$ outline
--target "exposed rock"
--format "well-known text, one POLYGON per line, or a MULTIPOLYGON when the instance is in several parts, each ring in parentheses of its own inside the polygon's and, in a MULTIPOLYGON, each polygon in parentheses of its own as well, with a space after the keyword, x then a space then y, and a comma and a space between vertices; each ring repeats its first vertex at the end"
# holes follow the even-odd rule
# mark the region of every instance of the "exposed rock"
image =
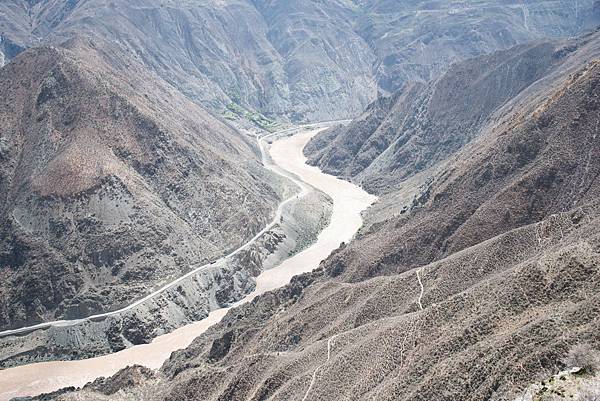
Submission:
POLYGON ((331 201, 323 194, 315 191, 288 204, 283 211, 283 222, 276 225, 260 237, 250 246, 237 254, 206 267, 156 296, 129 310, 103 318, 94 318, 72 326, 44 328, 14 335, 0 337, 0 367, 9 367, 40 361, 83 359, 119 351, 133 345, 148 343, 157 336, 167 333, 184 325, 204 319, 211 311, 228 306, 238 301, 255 288, 255 277, 265 270, 275 266, 291 254, 304 249, 312 243, 327 224, 331 211, 331 201))
MULTIPOLYGON (((600 42, 598 32, 577 39, 547 40, 577 35, 599 24, 600 8, 597 0, 454 1, 203 1, 147 0, 32 1, 10 0, 0 5, 1 59, 13 59, 0 72, 0 324, 4 329, 56 318, 83 316, 124 306, 154 287, 237 247, 264 226, 287 188, 262 169, 254 143, 208 114, 199 104, 232 119, 242 116, 267 129, 275 118, 297 120, 348 117, 375 100, 359 120, 321 135, 308 150, 314 163, 383 195, 356 239, 334 252, 316 271, 294 278, 289 285, 233 310, 189 347, 173 354, 158 373, 134 366, 80 389, 66 389, 39 399, 80 400, 359 400, 507 400, 566 368, 565 355, 582 340, 597 350, 600 345, 600 205, 599 124, 600 42)), ((326 220, 326 209, 306 204, 293 210, 254 247, 202 271, 130 312, 72 326, 35 331, 0 342, 4 366, 59 358, 74 359, 103 354, 141 343, 243 297, 252 289, 254 275, 307 245, 326 220), (303 220, 307 214, 314 219, 297 230, 286 229, 285 222, 303 220)))
POLYGON ((157 284, 187 272, 191 267, 216 258, 245 242, 268 223, 282 194, 279 181, 261 167, 254 139, 244 137, 218 121, 164 83, 131 65, 133 76, 124 77, 102 62, 95 51, 82 46, 73 51, 51 48, 27 50, 0 71, 2 158, 0 164, 0 329, 9 329, 54 319, 83 317, 124 306, 148 293, 157 284))
POLYGON ((100 378, 84 387, 84 390, 91 390, 96 391, 108 396, 112 395, 123 389, 127 389, 138 386, 155 377, 155 373, 153 371, 142 366, 131 366, 133 367, 126 368, 109 378, 100 378))

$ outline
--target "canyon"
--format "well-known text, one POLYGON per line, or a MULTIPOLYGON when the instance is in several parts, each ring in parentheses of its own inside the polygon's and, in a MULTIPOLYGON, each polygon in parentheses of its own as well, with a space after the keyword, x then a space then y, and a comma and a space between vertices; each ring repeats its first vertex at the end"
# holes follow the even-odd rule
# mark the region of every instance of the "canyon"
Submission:
POLYGON ((432 400, 589 401, 600 395, 599 252, 600 2, 547 0, 223 0, 6 0, 0 6, 0 396, 20 400, 254 400, 432 400))
POLYGON ((362 225, 361 212, 377 199, 349 183, 323 174, 318 169, 305 164, 306 159, 302 153, 305 143, 319 131, 311 130, 289 138, 281 139, 272 144, 270 153, 274 163, 287 173, 298 177, 297 184, 307 185, 306 189, 289 199, 308 196, 315 189, 323 192, 332 198, 332 210, 329 224, 319 234, 315 242, 302 251, 287 259, 277 266, 266 270, 257 276, 255 289, 242 299, 227 308, 216 309, 199 322, 184 326, 170 333, 155 338, 150 344, 134 346, 125 350, 105 356, 77 361, 61 361, 30 364, 16 368, 0 370, 0 389, 10 389, 5 392, 0 391, 0 400, 9 400, 12 396, 35 395, 58 390, 64 387, 82 386, 99 377, 112 375, 132 364, 139 365, 152 369, 158 369, 172 352, 185 348, 197 337, 222 318, 230 309, 250 302, 259 295, 286 285, 294 276, 313 270, 325 258, 342 243, 351 239, 354 234, 362 225))

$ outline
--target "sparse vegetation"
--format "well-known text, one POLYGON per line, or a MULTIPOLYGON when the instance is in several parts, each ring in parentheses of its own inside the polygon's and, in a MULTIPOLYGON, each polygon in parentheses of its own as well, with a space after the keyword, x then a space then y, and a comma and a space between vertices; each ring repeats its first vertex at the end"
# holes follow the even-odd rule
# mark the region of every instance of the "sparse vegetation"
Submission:
POLYGON ((513 401, 562 401, 566 400, 573 401, 600 401, 600 380, 599 376, 583 375, 578 371, 570 369, 561 372, 539 383, 532 384, 523 395, 517 397, 513 401))
POLYGON ((271 132, 275 132, 279 125, 278 123, 266 117, 260 113, 256 112, 249 111, 244 108, 238 104, 232 102, 228 104, 226 109, 222 113, 223 117, 229 120, 236 120, 242 118, 252 122, 259 127, 267 131, 271 132))
POLYGON ((569 352, 563 362, 570 368, 581 368, 581 372, 587 374, 594 374, 600 367, 600 352, 592 347, 589 343, 581 343, 573 347, 569 352))
MULTIPOLYGON (((0 81, 0 92, 7 101, 0 106, 0 193, 3 204, 9 205, 0 217, 0 305, 0 325, 3 330, 32 325, 37 322, 79 318, 119 309, 148 294, 157 286, 185 274, 193 266, 199 266, 244 243, 262 228, 279 202, 280 183, 258 163, 254 147, 239 138, 237 133, 209 115, 201 108, 160 80, 153 81, 144 70, 135 75, 140 85, 134 89, 108 65, 98 61, 90 62, 95 51, 86 48, 73 51, 41 46, 22 55, 18 63, 5 66, 0 81), (26 291, 14 283, 36 283, 26 291), (32 115, 28 110, 42 108, 43 113, 32 115)), ((2 347, 2 366, 55 357, 81 351, 77 346, 47 346, 52 352, 25 352, 27 346, 2 347)), ((78 357, 122 348, 120 334, 107 339, 97 330, 78 357)), ((133 343, 147 336, 155 327, 135 328, 123 336, 133 343)), ((45 339, 44 344, 69 344, 70 333, 56 332, 57 343, 45 339)), ((186 316, 201 316, 205 307, 198 301, 194 310, 185 305, 186 316)), ((164 331, 167 319, 160 319, 164 331)))
MULTIPOLYGON (((156 372, 135 367, 86 388, 40 398, 52 400, 243 400, 498 401, 527 392, 519 401, 599 401, 600 366, 600 162, 600 63, 600 30, 577 36, 600 25, 599 0, 447 1, 391 0, 186 2, 10 0, 0 7, 1 51, 11 60, 6 34, 29 48, 0 72, 0 201, 0 327, 12 328, 52 319, 51 328, 28 333, 12 331, 0 339, 0 367, 58 358, 57 364, 0 372, 0 395, 18 380, 22 388, 84 380, 114 366, 108 359, 72 364, 61 361, 116 351, 203 318, 214 308, 232 307, 169 337, 109 359, 124 364, 149 357, 156 372), (304 163, 287 150, 277 155, 272 133, 283 128, 274 120, 311 123, 356 117, 351 124, 322 132, 305 153, 312 163, 381 196, 375 204, 369 196, 360 202, 337 180, 318 185, 336 204, 320 253, 303 252, 327 223, 325 201, 316 196, 296 206, 292 186, 270 166, 267 159, 304 163), (108 309, 113 313, 69 324, 55 319, 84 317, 108 309), (113 310, 152 291, 152 297, 117 312, 113 310), (281 266, 278 262, 292 253, 299 256, 281 266), (253 290, 250 303, 240 304, 239 299, 253 290), (265 281, 257 275, 272 267, 265 281), (274 212, 281 199, 291 200, 274 212), (286 287, 263 293, 290 280, 286 287)), ((284 137, 309 127, 279 133, 284 137)))
POLYGON ((596 383, 585 386, 580 392, 577 396, 576 401, 600 401, 600 383, 596 381, 596 383))

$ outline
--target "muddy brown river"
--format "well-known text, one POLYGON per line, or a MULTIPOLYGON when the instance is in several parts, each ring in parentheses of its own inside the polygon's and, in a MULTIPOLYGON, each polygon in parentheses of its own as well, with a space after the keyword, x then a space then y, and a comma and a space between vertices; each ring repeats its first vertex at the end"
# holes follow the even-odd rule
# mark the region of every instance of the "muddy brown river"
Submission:
POLYGON ((199 335, 216 323, 233 307, 250 301, 260 294, 287 284, 293 276, 313 270, 318 267, 320 262, 324 259, 343 242, 348 242, 362 225, 361 213, 376 200, 375 196, 369 194, 353 184, 323 173, 316 167, 308 166, 302 151, 306 143, 320 130, 313 130, 278 140, 270 146, 270 155, 275 164, 305 182, 329 195, 334 200, 330 224, 320 234, 316 242, 305 250, 282 262, 279 266, 264 272, 258 277, 255 291, 233 306, 214 311, 204 320, 185 326, 170 333, 156 338, 152 343, 133 347, 116 353, 84 360, 44 362, 0 370, 0 401, 5 401, 18 396, 33 396, 71 386, 80 387, 97 378, 109 376, 130 365, 142 365, 152 369, 158 369, 172 352, 186 347, 199 335))

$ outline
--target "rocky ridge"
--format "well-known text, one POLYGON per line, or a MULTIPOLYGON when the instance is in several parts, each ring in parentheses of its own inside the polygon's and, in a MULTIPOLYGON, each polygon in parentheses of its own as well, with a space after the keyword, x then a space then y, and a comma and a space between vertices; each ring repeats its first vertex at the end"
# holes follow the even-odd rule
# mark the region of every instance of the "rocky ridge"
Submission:
MULTIPOLYGON (((534 40, 550 37, 572 37, 593 28, 600 22, 600 8, 596 0, 561 1, 555 0, 434 2, 421 0, 395 1, 382 0, 313 2, 304 0, 218 1, 130 0, 56 1, 7 0, 0 9, 0 31, 6 43, 12 43, 18 49, 45 44, 57 45, 81 35, 91 40, 108 54, 129 54, 190 98, 215 111, 231 117, 230 109, 240 107, 262 113, 271 119, 321 121, 355 116, 380 93, 391 93, 412 82, 427 82, 443 73, 451 63, 534 40)), ((5 52, 9 60, 15 52, 5 52)), ((117 61, 112 67, 123 68, 117 61)))
POLYGON ((119 308, 146 294, 149 289, 186 272, 194 265, 215 259, 249 239, 271 220, 276 205, 283 195, 283 183, 262 167, 255 139, 241 136, 135 63, 130 64, 132 75, 125 77, 114 70, 85 42, 72 43, 72 49, 42 48, 26 51, 0 70, 0 119, 2 126, 0 145, 0 267, 0 328, 8 329, 61 318, 75 318, 119 308))

